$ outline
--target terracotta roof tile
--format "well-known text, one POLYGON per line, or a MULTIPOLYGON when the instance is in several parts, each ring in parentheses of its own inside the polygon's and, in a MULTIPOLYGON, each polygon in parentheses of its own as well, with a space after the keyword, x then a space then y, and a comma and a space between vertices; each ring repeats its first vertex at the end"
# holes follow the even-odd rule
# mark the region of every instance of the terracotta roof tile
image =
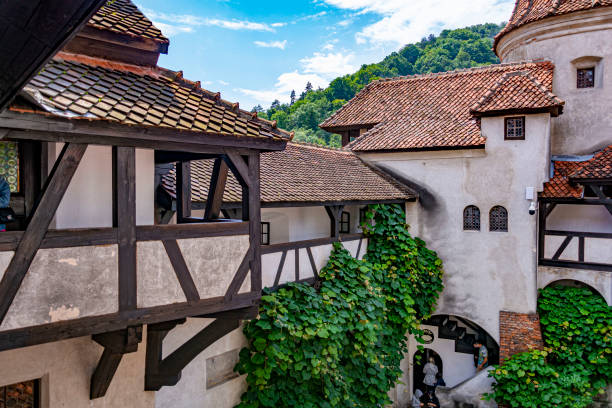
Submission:
POLYGON ((597 179, 612 179, 612 145, 611 145, 595 153, 592 158, 582 161, 569 161, 559 160, 553 161, 554 175, 549 182, 545 183, 541 197, 548 198, 582 198, 584 193, 584 188, 579 183, 583 181, 597 179))
MULTIPOLYGON (((470 109, 500 81, 505 74, 513 72, 523 72, 534 78, 549 92, 552 88, 553 64, 549 62, 526 62, 514 64, 504 64, 426 75, 393 78, 376 81, 368 85, 343 107, 321 124, 322 128, 331 131, 352 128, 371 128, 368 132, 355 140, 350 146, 354 151, 375 151, 443 148, 476 147, 485 145, 485 139, 481 137, 479 124, 475 117, 470 113, 470 109)), ((532 103, 530 91, 520 88, 507 90, 513 94, 503 101, 515 100, 516 105, 532 103)), ((542 94, 541 87, 536 86, 536 95, 542 94)), ((534 87, 530 80, 529 86, 534 87)))
POLYGON ((152 40, 159 43, 168 44, 169 41, 162 33, 130 0, 109 0, 95 13, 87 24, 88 25, 99 29, 112 31, 118 33, 152 40))
POLYGON ((612 6, 612 0, 516 0, 515 6, 512 16, 503 30, 496 35, 494 42, 494 49, 496 49, 499 42, 504 35, 513 30, 526 24, 547 18, 566 14, 574 12, 587 10, 598 7, 612 6))
POLYGON ((217 94, 198 88, 191 82, 185 80, 175 72, 161 68, 142 68, 115 64, 102 60, 102 65, 94 64, 95 59, 78 57, 62 53, 44 68, 24 89, 46 111, 59 116, 94 118, 110 120, 130 124, 145 122, 149 125, 159 126, 225 135, 269 138, 281 140, 291 140, 292 134, 283 130, 276 128, 273 122, 260 119, 248 112, 237 109, 235 104, 219 99, 217 94), (185 104, 184 99, 176 96, 179 92, 190 97, 194 104, 185 104), (64 78, 68 72, 79 72, 81 76, 73 76, 72 83, 64 78), (196 120, 195 117, 209 118, 213 114, 216 118, 216 124, 206 120, 196 120), (248 124, 249 130, 245 130, 244 123, 248 124))
MULTIPOLYGON (((413 192, 387 175, 368 166, 354 154, 348 151, 294 143, 288 143, 284 151, 263 153, 261 157, 261 201, 265 203, 292 202, 310 202, 314 203, 346 201, 363 201, 406 200, 416 197, 413 192)), ((213 160, 191 162, 192 182, 192 200, 196 202, 206 202, 210 179, 212 172, 213 160)), ((241 202, 241 186, 230 171, 224 195, 224 202, 241 202)), ((164 187, 173 197, 175 189, 175 174, 173 170, 169 175, 165 176, 162 181, 164 187)))
POLYGON ((478 115, 497 112, 510 111, 516 110, 529 111, 549 110, 555 108, 561 108, 565 103, 555 95, 527 71, 515 71, 504 74, 496 84, 472 107, 471 112, 478 115))

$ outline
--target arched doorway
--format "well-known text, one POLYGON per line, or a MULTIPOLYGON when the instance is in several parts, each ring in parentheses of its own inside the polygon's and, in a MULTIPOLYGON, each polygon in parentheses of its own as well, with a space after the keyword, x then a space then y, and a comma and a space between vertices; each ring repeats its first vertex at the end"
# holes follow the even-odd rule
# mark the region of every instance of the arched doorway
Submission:
POLYGON ((426 387, 423 383, 424 376, 423 371, 424 366, 428 362, 430 358, 433 358, 437 367, 438 367, 438 371, 443 377, 443 363, 442 359, 439 354, 429 348, 425 348, 416 352, 413 357, 413 393, 417 388, 424 392, 426 387))

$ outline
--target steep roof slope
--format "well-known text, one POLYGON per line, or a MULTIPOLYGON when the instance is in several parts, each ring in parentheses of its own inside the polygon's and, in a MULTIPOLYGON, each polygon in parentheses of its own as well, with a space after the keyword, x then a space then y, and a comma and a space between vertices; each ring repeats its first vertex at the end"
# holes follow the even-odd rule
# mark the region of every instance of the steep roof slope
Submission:
POLYGON ((512 15, 504 29, 496 35, 494 42, 494 49, 496 49, 499 42, 504 35, 517 28, 532 22, 538 21, 547 18, 600 7, 612 6, 612 0, 516 0, 515 6, 512 15))
MULTIPOLYGON (((428 149, 482 147, 485 142, 480 133, 479 123, 470 111, 485 95, 495 87, 506 73, 521 72, 533 78, 548 92, 552 91, 553 64, 549 62, 526 62, 513 64, 504 64, 433 74, 385 79, 373 82, 367 86, 342 108, 321 124, 322 128, 329 131, 338 131, 349 128, 371 128, 368 132, 356 139, 350 146, 353 151, 363 152, 370 151, 411 150, 428 149)), ((530 87, 512 87, 504 91, 516 101, 514 105, 529 104, 533 97, 530 87)))
MULTIPOLYGON (((261 157, 261 203, 311 203, 315 204, 352 201, 373 202, 394 200, 399 201, 415 198, 414 192, 387 175, 367 165, 353 153, 349 151, 295 143, 288 143, 284 151, 263 153, 261 157)), ((211 160, 191 162, 192 186, 192 201, 197 202, 206 202, 213 164, 211 160)), ((230 171, 224 194, 224 201, 229 203, 241 201, 241 186, 230 171)), ((175 194, 175 173, 173 171, 161 180, 164 187, 173 197, 175 194)))

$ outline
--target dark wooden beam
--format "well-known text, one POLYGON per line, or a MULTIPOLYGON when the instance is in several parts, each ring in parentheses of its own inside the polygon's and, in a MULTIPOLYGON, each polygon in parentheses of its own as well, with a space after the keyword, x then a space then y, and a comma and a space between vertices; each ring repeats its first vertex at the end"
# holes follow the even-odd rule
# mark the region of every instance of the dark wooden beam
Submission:
MULTIPOLYGON (((251 260, 253 256, 253 247, 251 246, 247 251, 232 280, 224 296, 225 302, 231 302, 232 300, 238 293, 243 284, 247 274, 248 274, 251 267, 251 260)), ((251 292, 254 292, 253 288, 251 286, 251 292)))
POLYGON ((16 294, 42 242, 52 220, 87 148, 85 144, 65 144, 45 185, 41 199, 33 214, 11 261, 0 282, 0 323, 3 321, 16 294))
POLYGON ((162 241, 178 280, 188 302, 195 302, 200 300, 200 296, 180 249, 176 240, 166 240, 162 241))
POLYGON ((585 262, 566 260, 539 259, 539 265, 544 266, 579 269, 612 272, 612 264, 606 264, 591 262, 585 262))
POLYGON ((119 279, 119 310, 128 310, 137 308, 137 286, 136 207, 135 166, 135 147, 113 147, 114 166, 115 170, 114 189, 116 226, 118 230, 118 257, 119 279))
POLYGON ((559 258, 565 250, 571 241, 573 237, 571 236, 567 236, 563 241, 555 253, 552 258, 552 260, 558 260, 559 258))
POLYGON ((177 223, 182 223, 185 218, 191 217, 191 163, 189 162, 178 162, 176 165, 176 201, 177 223))
POLYGON ((280 261, 278 266, 277 271, 273 285, 274 287, 278 286, 281 278, 286 258, 287 252, 288 251, 282 251, 282 253, 280 261))
POLYGON ((239 235, 244 235, 248 234, 249 223, 245 222, 217 222, 213 223, 198 223, 141 226, 136 227, 137 241, 149 241, 173 239, 183 239, 209 237, 239 235))
POLYGON ((555 203, 551 203, 546 206, 546 214, 545 212, 546 218, 552 213, 552 211, 556 208, 557 204, 555 203))
POLYGON ((291 250, 298 248, 305 248, 331 244, 335 242, 344 242, 358 240, 363 238, 363 234, 359 233, 355 233, 351 234, 342 234, 337 238, 329 237, 331 238, 320 238, 308 240, 282 243, 261 246, 261 250, 262 254, 268 254, 291 250))
POLYGON ((203 351, 215 342, 227 334, 239 327, 240 323, 239 319, 216 319, 211 323, 169 355, 162 360, 163 338, 168 332, 164 326, 162 330, 158 330, 154 325, 149 327, 153 335, 150 338, 152 342, 147 341, 147 360, 145 378, 145 391, 157 391, 163 386, 174 385, 179 381, 182 370, 195 358, 203 351), (149 344, 152 348, 149 354, 149 344))
POLYGON ((547 206, 551 205, 542 200, 538 200, 538 226, 537 230, 538 236, 538 241, 537 245, 538 259, 543 259, 545 256, 545 235, 547 216, 547 206))
POLYGON ((259 305, 246 308, 226 311, 198 316, 195 317, 202 318, 227 319, 250 320, 258 316, 259 311, 259 305))
POLYGON ((313 272, 313 276, 317 279, 318 279, 318 270, 315 263, 313 255, 311 249, 311 247, 307 247, 306 249, 310 264, 313 272))
POLYGON ((261 219, 260 196, 260 152, 254 151, 249 154, 248 161, 248 175, 250 180, 248 192, 249 233, 250 237, 250 243, 252 251, 252 255, 250 263, 251 277, 251 292, 261 293, 262 287, 261 256, 261 219))
POLYGON ((587 184, 591 191, 595 193, 599 200, 604 201, 604 206, 608 211, 612 216, 612 199, 611 199, 605 195, 603 191, 602 186, 594 184, 587 184), (609 202, 605 203, 607 201, 609 202))
POLYGON ((124 354, 136 352, 139 344, 142 340, 142 326, 130 327, 124 330, 100 334, 92 336, 92 339, 104 347, 103 353, 99 361, 90 383, 90 399, 94 399, 102 397, 105 395, 124 354))
POLYGON ((103 315, 86 317, 65 321, 50 323, 31 327, 8 330, 0 332, 0 351, 24 347, 72 338, 124 329, 131 326, 151 324, 193 316, 198 316, 254 306, 260 297, 260 293, 243 293, 235 295, 231 302, 225 302, 223 296, 219 297, 204 299, 197 302, 186 302, 131 310, 103 315))
POLYGON ((217 219, 219 216, 223 202, 223 198, 229 169, 226 163, 223 159, 220 158, 215 160, 208 193, 204 218, 206 220, 217 219))
POLYGON ((227 149, 226 153, 227 157, 231 163, 238 173, 237 176, 241 178, 248 187, 251 181, 249 174, 249 165, 245 161, 242 155, 239 154, 232 150, 227 149))
POLYGON ((330 237, 338 237, 340 233, 340 224, 341 214, 344 208, 344 205, 325 205, 325 209, 330 219, 330 237))

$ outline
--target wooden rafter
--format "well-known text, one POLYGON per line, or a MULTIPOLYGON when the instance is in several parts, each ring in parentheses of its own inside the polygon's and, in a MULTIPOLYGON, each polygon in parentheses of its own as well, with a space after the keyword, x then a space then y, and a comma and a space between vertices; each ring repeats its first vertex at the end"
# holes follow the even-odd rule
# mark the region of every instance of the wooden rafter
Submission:
POLYGON ((602 201, 604 206, 612 216, 612 199, 611 199, 604 194, 602 186, 595 184, 589 183, 588 186, 593 193, 595 193, 598 198, 598 199, 602 201))
POLYGON ((105 395, 124 354, 136 352, 139 344, 142 340, 142 326, 135 326, 122 330, 100 334, 92 336, 92 339, 105 348, 92 377, 90 385, 90 399, 94 399, 102 397, 105 395))
POLYGON ((86 144, 65 144, 57 159, 45 186, 40 200, 32 215, 31 219, 16 249, 15 253, 0 282, 0 323, 3 321, 32 262, 43 240, 53 218, 87 148, 86 144))
POLYGON ((182 223, 191 217, 192 204, 191 199, 191 162, 176 162, 176 202, 177 222, 182 223))
POLYGON ((260 195, 260 156, 259 152, 250 152, 248 159, 248 171, 250 182, 248 192, 249 234, 249 238, 251 245, 252 255, 250 263, 251 276, 251 292, 260 293, 262 289, 261 256, 261 218, 260 195))
POLYGON ((163 340, 166 336, 175 326, 184 322, 184 320, 148 326, 145 384, 145 391, 157 391, 163 386, 174 385, 180 380, 181 372, 187 365, 203 351, 219 339, 239 327, 240 321, 236 319, 215 319, 215 320, 165 358, 162 358, 163 352, 163 340))

